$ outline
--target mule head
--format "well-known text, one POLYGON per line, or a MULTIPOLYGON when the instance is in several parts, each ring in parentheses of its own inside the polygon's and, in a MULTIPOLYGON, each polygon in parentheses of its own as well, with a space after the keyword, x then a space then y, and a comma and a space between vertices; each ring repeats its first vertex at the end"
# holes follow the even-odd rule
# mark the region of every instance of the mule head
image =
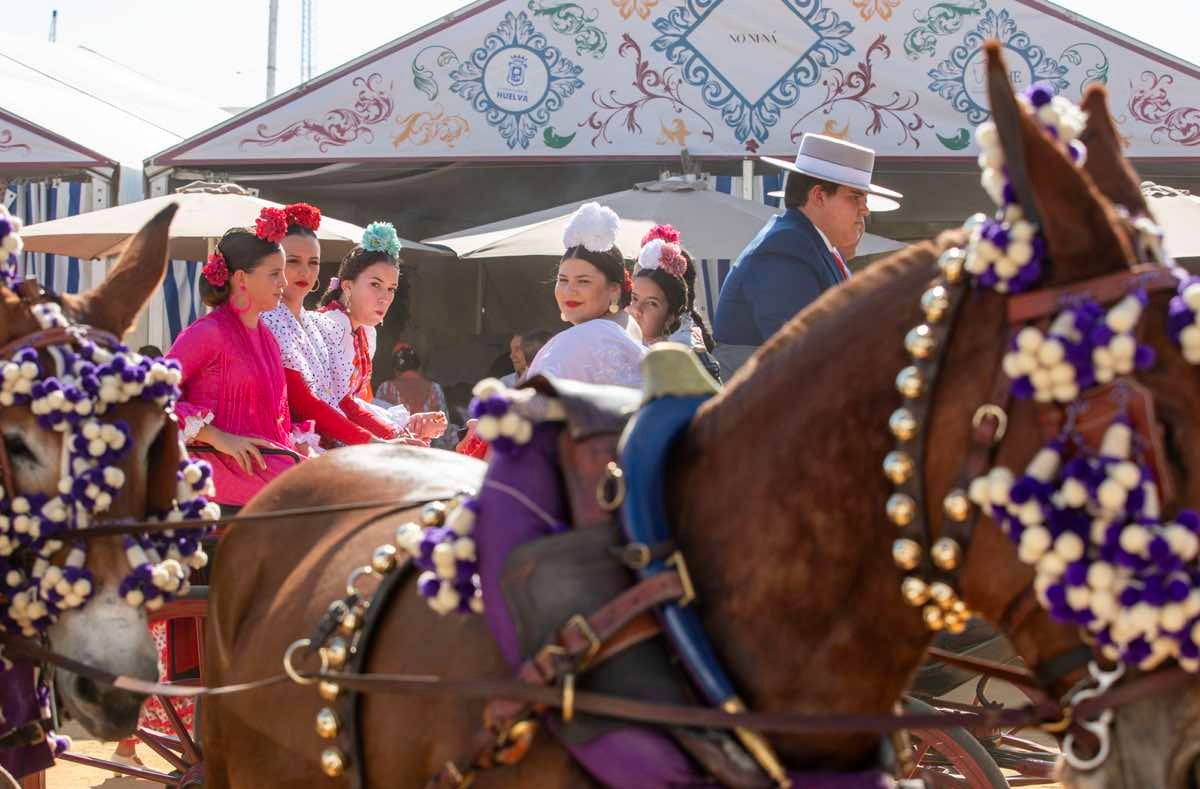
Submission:
MULTIPOLYGON (((1080 168, 1066 145, 1015 97, 997 44, 987 45, 990 98, 1011 190, 1024 215, 1037 221, 1047 250, 1047 267, 1035 290, 1074 285, 1130 270, 1140 262, 1138 231, 1129 218, 1146 212, 1135 177, 1121 154, 1119 140, 1100 89, 1089 91, 1084 105, 1090 116, 1081 138, 1089 144, 1087 164, 1080 168)), ((1043 672, 1086 646, 1097 665, 1112 666, 1090 631, 1047 613, 1043 583, 995 520, 986 515, 980 519, 962 570, 961 587, 970 607, 1003 626, 1029 667, 1043 672)), ((1150 293, 1138 323, 1138 342, 1153 347, 1153 362, 1128 374, 1153 397, 1145 438, 1161 445, 1158 480, 1165 520, 1200 501, 1200 396, 1200 378, 1175 345, 1167 328, 1168 303, 1174 291, 1161 290, 1150 293)), ((1108 757, 1093 769, 1065 770, 1067 784, 1091 789, 1153 786, 1187 789, 1200 748, 1200 682, 1190 681, 1183 690, 1139 701, 1116 709, 1108 757)), ((984 357, 999 370, 1005 358, 1004 339, 1010 331, 1006 312, 1011 298, 990 294, 968 303, 958 321, 943 376, 950 391, 938 393, 938 402, 991 403, 990 385, 963 379, 984 366, 984 357)), ((1018 478, 1058 429, 1046 427, 1054 413, 1063 418, 1080 399, 1056 396, 1050 403, 1016 398, 1008 410, 1007 431, 995 450, 992 466, 1013 469, 1018 478)), ((1086 674, 1075 661, 1072 671, 1055 670, 1049 691, 1059 697, 1086 674)), ((1104 388, 1096 383, 1080 385, 1080 397, 1104 388)), ((1060 301, 1042 327, 1067 306, 1060 301)), ((943 471, 941 479, 950 488, 955 478, 943 471)), ((954 433, 956 441, 966 437, 964 430, 954 433)), ((944 247, 962 239, 947 238, 944 247)))
MULTIPOLYGON (((54 651, 108 672, 153 681, 157 679, 157 653, 147 627, 146 609, 128 604, 118 588, 131 569, 121 536, 89 541, 85 569, 90 572, 92 596, 85 605, 63 611, 46 631, 54 651)), ((168 511, 177 492, 176 476, 183 453, 173 417, 153 401, 136 399, 109 407, 98 419, 102 425, 118 425, 126 431, 125 451, 112 464, 123 478, 99 515, 106 519, 141 519, 149 512, 168 511)), ((121 337, 135 324, 138 313, 163 279, 167 257, 168 230, 176 208, 173 204, 158 214, 133 239, 106 280, 89 293, 61 296, 61 314, 68 323, 97 329, 121 337)), ((0 408, 0 427, 11 464, 13 489, 8 495, 55 497, 67 468, 64 431, 44 426, 29 404, 0 408)), ((111 740, 133 732, 143 697, 60 671, 57 686, 68 710, 94 735, 111 740)), ((20 342, 44 326, 34 311, 52 304, 37 288, 27 282, 12 289, 0 288, 0 346, 20 342)), ((63 360, 55 353, 43 348, 37 358, 42 370, 52 373, 63 360)), ((69 534, 53 562, 60 565, 68 558, 72 540, 69 534)))

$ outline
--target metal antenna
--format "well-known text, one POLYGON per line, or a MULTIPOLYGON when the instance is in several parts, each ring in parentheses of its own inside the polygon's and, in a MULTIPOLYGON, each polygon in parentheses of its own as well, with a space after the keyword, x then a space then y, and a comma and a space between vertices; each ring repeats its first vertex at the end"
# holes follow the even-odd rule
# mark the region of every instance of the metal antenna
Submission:
POLYGON ((52 10, 49 34, 49 43, 55 43, 57 38, 57 31, 58 13, 57 9, 52 10))
POLYGON ((313 0, 301 0, 300 78, 302 83, 311 80, 313 72, 313 48, 312 44, 313 32, 312 14, 313 8, 313 0))
POLYGON ((278 0, 269 0, 268 46, 267 61, 267 74, 266 95, 268 99, 275 95, 276 75, 276 49, 278 22, 278 0))

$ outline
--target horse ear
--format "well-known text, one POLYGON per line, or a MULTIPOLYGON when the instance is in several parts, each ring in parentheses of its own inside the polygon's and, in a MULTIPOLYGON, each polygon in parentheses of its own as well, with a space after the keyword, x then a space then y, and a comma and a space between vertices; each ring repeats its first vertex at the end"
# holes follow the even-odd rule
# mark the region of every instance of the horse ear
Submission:
POLYGON ((1059 144, 1052 140, 1016 98, 997 42, 990 41, 985 45, 988 68, 988 90, 993 116, 1004 154, 1009 179, 1027 218, 1039 224, 1047 243, 1051 267, 1045 285, 1062 285, 1126 269, 1134 256, 1125 234, 1120 231, 1119 218, 1088 176, 1076 167, 1059 144))
POLYGON ((1081 105, 1088 115, 1087 123, 1080 139, 1087 148, 1084 169, 1102 194, 1113 203, 1125 207, 1132 216, 1149 215, 1149 210, 1140 187, 1140 180, 1123 154, 1121 140, 1108 107, 1106 90, 1103 85, 1093 84, 1086 91, 1081 105))
POLYGON ((168 252, 169 226, 178 208, 173 202, 165 207, 144 226, 125 248, 118 263, 101 284, 84 294, 63 296, 63 303, 70 315, 80 322, 122 337, 135 325, 139 312, 164 278, 168 252))

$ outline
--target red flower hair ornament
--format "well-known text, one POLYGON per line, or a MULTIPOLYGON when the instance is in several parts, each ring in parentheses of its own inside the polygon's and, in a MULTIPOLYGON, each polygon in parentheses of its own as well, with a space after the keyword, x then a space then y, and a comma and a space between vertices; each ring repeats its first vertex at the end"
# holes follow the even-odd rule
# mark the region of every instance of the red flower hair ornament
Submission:
POLYGON ((229 276, 229 272, 225 258, 220 252, 214 252, 209 256, 205 266, 202 268, 202 274, 207 282, 215 288, 221 288, 228 282, 229 276))
POLYGON ((285 206, 284 211, 289 226, 293 225, 302 227, 315 233, 319 229, 322 217, 320 209, 307 203, 296 203, 285 206))
POLYGON ((269 243, 278 244, 286 235, 289 219, 285 209, 270 207, 264 207, 255 222, 255 233, 258 238, 269 243))
POLYGON ((680 239, 680 232, 670 224, 658 224, 653 227, 642 239, 640 243, 644 248, 651 240, 658 239, 674 244, 678 244, 680 239))

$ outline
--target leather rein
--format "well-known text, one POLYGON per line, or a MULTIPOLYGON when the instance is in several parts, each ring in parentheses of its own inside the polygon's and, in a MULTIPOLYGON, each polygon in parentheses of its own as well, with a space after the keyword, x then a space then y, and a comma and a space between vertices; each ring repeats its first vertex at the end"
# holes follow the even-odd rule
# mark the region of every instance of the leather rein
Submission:
MULTIPOLYGON (((742 728, 774 733, 853 732, 887 733, 900 730, 969 727, 1019 727, 1036 725, 1055 732, 1063 731, 1072 720, 1093 720, 1106 711, 1149 694, 1172 691, 1192 678, 1178 667, 1147 674, 1064 707, 1045 692, 1044 687, 1077 670, 1084 663, 1074 654, 1066 660, 1051 659, 1054 671, 1031 671, 930 648, 929 656, 950 665, 1008 682, 1026 691, 1032 702, 1019 708, 970 712, 872 715, 730 712, 704 707, 655 703, 582 691, 565 694, 561 688, 536 685, 513 679, 450 680, 424 675, 366 674, 329 671, 309 672, 289 667, 289 672, 246 683, 212 687, 167 685, 114 674, 74 660, 23 636, 0 632, 0 647, 10 656, 53 665, 104 684, 146 695, 195 698, 242 693, 296 680, 332 682, 349 690, 425 696, 452 696, 481 700, 498 699, 653 724, 731 729, 742 728)), ((1084 297, 1103 303, 1114 301, 1137 287, 1158 291, 1178 284, 1174 273, 1165 268, 1146 266, 1064 287, 1009 297, 1007 310, 1009 328, 1051 316, 1056 309, 1084 297)), ((197 526, 288 520, 295 517, 374 509, 382 510, 356 525, 356 531, 380 519, 445 497, 412 501, 382 500, 349 504, 321 505, 207 520, 190 519, 179 523, 103 521, 75 536, 84 540, 197 526)), ((976 418, 971 456, 982 456, 983 462, 968 460, 967 471, 978 465, 981 473, 1007 427, 1008 394, 976 418)), ((86 336, 116 343, 116 338, 83 326, 37 332, 0 347, 0 358, 26 346, 42 347, 86 336)), ((1006 630, 1013 633, 1037 607, 1030 586, 1015 598, 1005 615, 1006 630)), ((914 519, 914 533, 928 550, 932 536, 924 516, 914 519)), ((7 485, 11 485, 11 466, 5 448, 0 444, 0 467, 7 485)), ((999 371, 993 392, 1008 391, 1006 377, 999 371)), ((964 548, 974 521, 960 530, 964 548)))

